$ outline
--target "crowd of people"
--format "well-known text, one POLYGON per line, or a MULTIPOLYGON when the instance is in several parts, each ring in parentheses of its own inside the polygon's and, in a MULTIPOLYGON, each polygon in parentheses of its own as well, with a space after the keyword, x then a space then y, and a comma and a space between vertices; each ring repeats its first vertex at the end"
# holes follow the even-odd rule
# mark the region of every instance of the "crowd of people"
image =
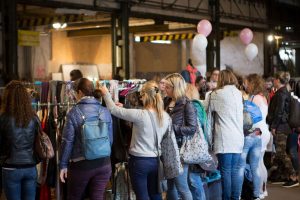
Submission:
MULTIPOLYGON (((175 135, 177 145, 180 150, 186 139, 193 137, 199 128, 198 123, 202 118, 197 113, 193 100, 200 101, 206 112, 208 128, 201 131, 207 131, 211 133, 208 151, 212 150, 218 161, 218 169, 221 175, 222 193, 222 200, 241 200, 244 179, 247 169, 252 175, 253 190, 250 198, 256 200, 263 199, 268 196, 267 187, 268 178, 272 183, 282 183, 282 187, 293 187, 298 186, 299 161, 295 150, 294 145, 298 139, 298 129, 289 126, 288 119, 289 113, 290 93, 288 85, 290 77, 288 72, 277 72, 272 79, 264 80, 259 74, 251 74, 245 77, 237 77, 232 70, 213 70, 208 81, 190 64, 182 75, 178 73, 172 73, 161 79, 159 83, 150 80, 144 84, 139 92, 139 97, 143 105, 141 109, 127 109, 120 103, 115 103, 106 87, 100 84, 95 87, 93 83, 77 72, 72 74, 72 79, 79 75, 76 85, 76 90, 78 103, 68 113, 62 137, 60 164, 60 182, 68 182, 68 200, 81 200, 87 191, 91 199, 104 199, 105 188, 111 177, 112 168, 109 155, 98 157, 94 159, 86 159, 86 145, 83 141, 82 126, 87 119, 98 118, 101 123, 105 123, 103 130, 107 132, 108 137, 101 140, 103 144, 108 141, 111 146, 113 142, 112 131, 112 115, 121 119, 132 122, 132 135, 129 150, 129 173, 132 187, 137 200, 163 200, 162 192, 158 189, 159 179, 159 158, 163 150, 160 144, 170 126, 175 135), (249 101, 257 106, 261 114, 261 119, 257 122, 253 123, 250 129, 245 130, 245 101, 249 101), (275 155, 267 169, 264 159, 265 152, 269 149, 275 155), (100 94, 105 103, 105 107, 100 103, 99 99, 94 97, 95 93, 100 94)), ((24 85, 19 81, 12 81, 5 88, 2 99, 0 121, 0 138, 2 177, 3 189, 8 200, 35 199, 37 174, 36 165, 40 161, 34 152, 35 138, 39 131, 40 123, 32 109, 30 97, 24 85)), ((176 177, 167 180, 166 200, 206 200, 201 173, 201 163, 195 164, 189 164, 182 162, 182 172, 176 177)))

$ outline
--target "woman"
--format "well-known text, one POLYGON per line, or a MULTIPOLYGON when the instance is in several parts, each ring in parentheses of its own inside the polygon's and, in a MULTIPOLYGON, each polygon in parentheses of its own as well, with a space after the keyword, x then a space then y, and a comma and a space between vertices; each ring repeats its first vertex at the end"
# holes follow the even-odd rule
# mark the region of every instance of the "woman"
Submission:
POLYGON ((288 84, 290 76, 289 72, 284 72, 280 71, 275 74, 274 82, 274 86, 277 91, 271 100, 268 111, 267 122, 269 124, 271 132, 273 136, 276 149, 275 157, 273 161, 273 166, 276 170, 271 173, 270 178, 273 183, 282 183, 285 182, 282 187, 291 187, 298 186, 299 184, 297 176, 297 173, 293 167, 291 159, 287 154, 286 151, 288 135, 292 133, 292 131, 288 123, 288 119, 291 96, 287 89, 286 85, 288 84))
MULTIPOLYGON (((189 173, 188 177, 189 181, 189 185, 193 198, 193 200, 206 200, 206 198, 202 180, 201 176, 201 172, 203 172, 203 171, 199 165, 190 165, 189 168, 189 173)), ((189 99, 194 101, 196 100, 200 102, 200 98, 199 93, 197 87, 191 84, 187 84, 186 95, 189 99)), ((199 120, 201 119, 196 118, 199 120)))
MULTIPOLYGON (((189 99, 185 96, 186 90, 186 83, 182 76, 178 73, 174 73, 169 75, 165 77, 165 90, 167 97, 165 104, 165 109, 170 115, 172 119, 172 124, 175 134, 179 149, 182 145, 182 143, 185 136, 193 136, 196 131, 197 125, 197 120, 196 111, 189 99)), ((188 183, 188 164, 183 164, 184 173, 175 178, 168 180, 168 185, 167 198, 171 200, 178 199, 178 192, 183 200, 191 200, 193 199, 188 183)))
MULTIPOLYGON (((254 124, 253 125, 252 129, 256 129, 261 131, 251 133, 245 137, 245 142, 241 158, 241 163, 240 176, 244 178, 244 171, 246 163, 246 159, 248 158, 253 179, 253 195, 252 193, 254 199, 263 198, 267 195, 266 187, 267 181, 267 170, 264 164, 263 156, 266 150, 267 145, 270 140, 270 133, 268 129, 268 125, 266 123, 266 118, 268 110, 268 104, 267 99, 265 96, 265 85, 264 81, 262 77, 256 74, 251 74, 245 78, 245 87, 247 92, 250 96, 249 100, 258 106, 262 114, 262 120, 254 124)), ((241 186, 240 191, 242 188, 242 181, 240 185, 241 186)))
POLYGON ((144 84, 140 92, 141 99, 143 103, 143 109, 126 109, 115 105, 106 87, 99 87, 107 107, 114 116, 128 121, 133 122, 133 129, 129 152, 130 156, 129 163, 129 172, 133 189, 136 195, 136 199, 143 200, 161 200, 162 198, 158 190, 158 157, 160 153, 157 149, 157 139, 160 150, 160 144, 163 136, 166 132, 170 124, 170 118, 167 113, 163 109, 163 103, 157 83, 154 81, 149 81, 144 84), (152 121, 150 115, 152 115, 155 120, 154 121, 155 127, 152 126, 152 121))
POLYGON ((234 74, 229 70, 221 70, 216 89, 209 95, 208 111, 209 111, 208 115, 214 114, 214 151, 217 155, 222 178, 222 182, 223 200, 239 200, 239 191, 238 186, 239 182, 238 169, 238 164, 243 148, 244 143, 243 124, 243 104, 242 93, 238 90, 236 86, 238 83, 234 74))
POLYGON ((37 175, 36 167, 37 161, 34 151, 34 143, 35 137, 38 132, 39 123, 32 109, 30 97, 22 83, 18 81, 11 81, 6 87, 3 94, 3 99, 1 107, 0 126, 0 150, 2 166, 2 178, 4 190, 7 200, 20 200, 24 199, 29 200, 34 200, 36 195, 37 175))
POLYGON ((112 121, 111 116, 108 110, 100 105, 99 101, 93 97, 94 91, 93 83, 85 78, 79 80, 76 90, 78 102, 70 111, 67 116, 66 124, 63 131, 63 136, 62 140, 60 166, 60 178, 63 183, 65 182, 65 178, 68 178, 68 192, 67 197, 71 200, 81 200, 84 195, 84 191, 87 189, 89 193, 90 199, 95 200, 95 199, 100 200, 104 199, 105 188, 109 180, 111 173, 110 156, 89 160, 85 159, 81 133, 81 126, 84 124, 82 114, 88 119, 99 117, 100 121, 108 123, 108 132, 111 144, 112 142, 112 121))

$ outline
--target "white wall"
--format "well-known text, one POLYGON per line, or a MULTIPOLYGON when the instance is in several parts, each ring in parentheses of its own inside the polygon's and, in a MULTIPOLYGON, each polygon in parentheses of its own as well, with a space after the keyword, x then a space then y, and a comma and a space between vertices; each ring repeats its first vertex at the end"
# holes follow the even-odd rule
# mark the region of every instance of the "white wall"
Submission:
POLYGON ((252 43, 256 44, 258 48, 258 55, 252 62, 247 59, 244 51, 246 46, 240 41, 239 37, 228 37, 224 38, 221 42, 221 64, 222 68, 225 68, 225 65, 228 65, 232 67, 232 68, 237 74, 242 75, 247 75, 251 73, 257 73, 262 75, 264 71, 264 65, 263 42, 263 35, 264 34, 255 32, 254 37, 252 43))
MULTIPOLYGON (((221 41, 220 48, 221 57, 220 60, 221 65, 221 69, 225 69, 225 65, 230 66, 237 74, 242 75, 247 75, 252 73, 263 74, 264 72, 264 65, 263 42, 263 34, 255 32, 254 37, 252 42, 257 45, 258 49, 258 55, 252 62, 247 59, 244 51, 246 47, 240 40, 238 36, 236 37, 226 37, 221 41)), ((204 76, 206 72, 206 51, 194 53, 191 47, 191 53, 194 64, 198 69, 204 76)))

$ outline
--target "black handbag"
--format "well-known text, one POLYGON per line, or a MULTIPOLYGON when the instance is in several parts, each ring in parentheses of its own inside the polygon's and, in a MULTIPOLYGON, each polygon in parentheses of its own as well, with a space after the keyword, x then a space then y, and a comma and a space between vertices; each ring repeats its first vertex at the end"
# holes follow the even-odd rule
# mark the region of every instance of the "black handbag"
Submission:
POLYGON ((294 97, 295 96, 291 96, 290 106, 290 110, 288 120, 289 124, 291 128, 296 128, 300 127, 300 101, 299 99, 294 97))

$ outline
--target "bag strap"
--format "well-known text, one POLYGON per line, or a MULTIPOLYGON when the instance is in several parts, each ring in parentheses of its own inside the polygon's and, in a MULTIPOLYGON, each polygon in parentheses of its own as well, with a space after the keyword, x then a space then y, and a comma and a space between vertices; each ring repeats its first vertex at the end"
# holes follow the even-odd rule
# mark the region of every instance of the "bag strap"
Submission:
POLYGON ((42 124, 38 116, 36 115, 34 116, 36 121, 38 125, 38 133, 36 134, 42 134, 43 128, 42 129, 42 124))
MULTIPOLYGON (((75 107, 81 116, 84 122, 86 119, 86 117, 79 107, 78 103, 75 107)), ((100 108, 98 114, 98 118, 99 120, 103 109, 100 108)))
POLYGON ((255 95, 252 95, 250 99, 251 102, 253 102, 255 95))
POLYGON ((147 111, 150 117, 152 125, 153 131, 155 132, 156 138, 156 147, 158 155, 157 155, 159 158, 159 148, 158 135, 154 120, 152 113, 148 110, 147 111))

